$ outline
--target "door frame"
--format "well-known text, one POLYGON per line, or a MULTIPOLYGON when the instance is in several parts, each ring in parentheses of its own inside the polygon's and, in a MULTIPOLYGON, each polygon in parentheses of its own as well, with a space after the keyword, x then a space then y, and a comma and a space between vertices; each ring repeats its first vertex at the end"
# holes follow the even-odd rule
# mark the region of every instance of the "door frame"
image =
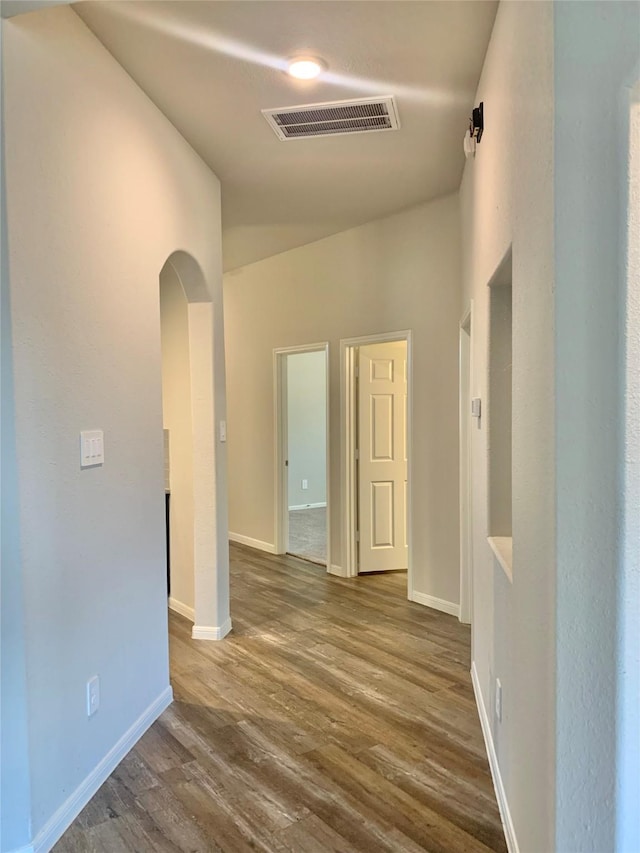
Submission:
POLYGON ((274 498, 274 549, 276 554, 285 554, 288 546, 288 532, 289 526, 288 511, 288 469, 286 464, 288 447, 287 414, 287 357, 291 355, 315 352, 325 352, 326 386, 326 524, 327 572, 331 564, 330 507, 330 412, 329 359, 329 342, 321 342, 312 344, 273 349, 274 405, 274 435, 275 439, 274 470, 275 493, 274 498))
POLYGON ((391 332, 341 339, 340 345, 341 405, 341 432, 340 441, 342 480, 343 532, 343 576, 348 577, 358 577, 358 567, 356 530, 357 524, 357 500, 358 482, 355 451, 357 442, 357 387, 355 371, 356 365, 355 348, 369 344, 405 341, 407 346, 407 496, 406 517, 408 547, 407 598, 413 601, 412 496, 413 370, 412 330, 391 332))
POLYGON ((459 513, 460 535, 460 607, 459 620, 467 625, 473 622, 473 567, 472 464, 472 435, 470 409, 474 386, 473 351, 473 300, 470 300, 469 306, 461 318, 459 326, 459 513), (464 374, 467 369, 467 396, 465 400, 465 389, 464 374), (467 355, 465 366, 465 352, 467 355))

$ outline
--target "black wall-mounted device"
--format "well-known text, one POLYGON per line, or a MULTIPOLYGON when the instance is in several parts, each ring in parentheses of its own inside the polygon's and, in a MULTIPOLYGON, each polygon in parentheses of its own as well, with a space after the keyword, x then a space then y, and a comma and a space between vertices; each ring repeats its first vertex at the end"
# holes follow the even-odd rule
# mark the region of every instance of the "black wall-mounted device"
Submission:
POLYGON ((471 137, 475 139, 477 143, 480 143, 482 138, 484 127, 483 102, 481 102, 477 108, 473 108, 472 117, 469 128, 471 137))

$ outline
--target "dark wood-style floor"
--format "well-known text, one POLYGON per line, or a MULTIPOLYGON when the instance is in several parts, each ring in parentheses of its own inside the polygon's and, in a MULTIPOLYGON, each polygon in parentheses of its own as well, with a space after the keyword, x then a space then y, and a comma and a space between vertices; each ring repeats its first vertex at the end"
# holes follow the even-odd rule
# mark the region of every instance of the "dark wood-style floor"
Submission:
POLYGON ((190 623, 171 614, 171 669, 176 701, 140 740, 54 848, 57 853, 93 851, 199 851, 291 851, 295 853, 433 851, 506 851, 469 678, 469 631, 454 618, 406 601, 406 576, 389 574, 345 580, 327 576, 323 569, 290 557, 273 557, 242 546, 231 546, 233 633, 221 643, 190 640, 190 623))

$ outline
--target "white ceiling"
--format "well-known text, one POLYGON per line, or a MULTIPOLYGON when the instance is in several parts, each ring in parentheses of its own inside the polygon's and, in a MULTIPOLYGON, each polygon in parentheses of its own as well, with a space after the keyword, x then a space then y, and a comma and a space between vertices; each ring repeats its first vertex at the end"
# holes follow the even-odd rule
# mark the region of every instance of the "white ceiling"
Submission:
POLYGON ((36 11, 50 6, 59 5, 69 5, 69 0, 0 0, 0 17, 7 18, 36 11))
POLYGON ((116 2, 99 0, 75 4, 74 9, 221 179, 223 199, 223 240, 225 269, 231 269, 458 189, 463 166, 462 141, 497 7, 495 0, 448 0, 444 2, 388 0, 200 0, 116 2), (401 122, 400 131, 279 141, 260 113, 261 109, 376 95, 395 95, 401 122), (285 59, 301 51, 321 57, 328 65, 327 75, 315 82, 294 81, 281 71, 285 59))

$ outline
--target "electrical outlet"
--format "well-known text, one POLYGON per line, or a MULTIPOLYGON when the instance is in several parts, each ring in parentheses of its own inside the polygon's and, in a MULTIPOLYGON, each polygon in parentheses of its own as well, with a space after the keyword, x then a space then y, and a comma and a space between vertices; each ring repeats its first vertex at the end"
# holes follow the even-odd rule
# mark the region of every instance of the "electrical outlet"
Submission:
POLYGON ((100 701, 100 696, 99 677, 95 674, 87 683, 86 688, 87 716, 90 717, 96 713, 99 707, 100 701))
POLYGON ((302 479, 301 484, 302 491, 303 490, 307 490, 308 488, 308 480, 306 479, 302 479))
POLYGON ((498 722, 502 722, 502 687, 500 679, 496 679, 495 686, 495 712, 498 722))

